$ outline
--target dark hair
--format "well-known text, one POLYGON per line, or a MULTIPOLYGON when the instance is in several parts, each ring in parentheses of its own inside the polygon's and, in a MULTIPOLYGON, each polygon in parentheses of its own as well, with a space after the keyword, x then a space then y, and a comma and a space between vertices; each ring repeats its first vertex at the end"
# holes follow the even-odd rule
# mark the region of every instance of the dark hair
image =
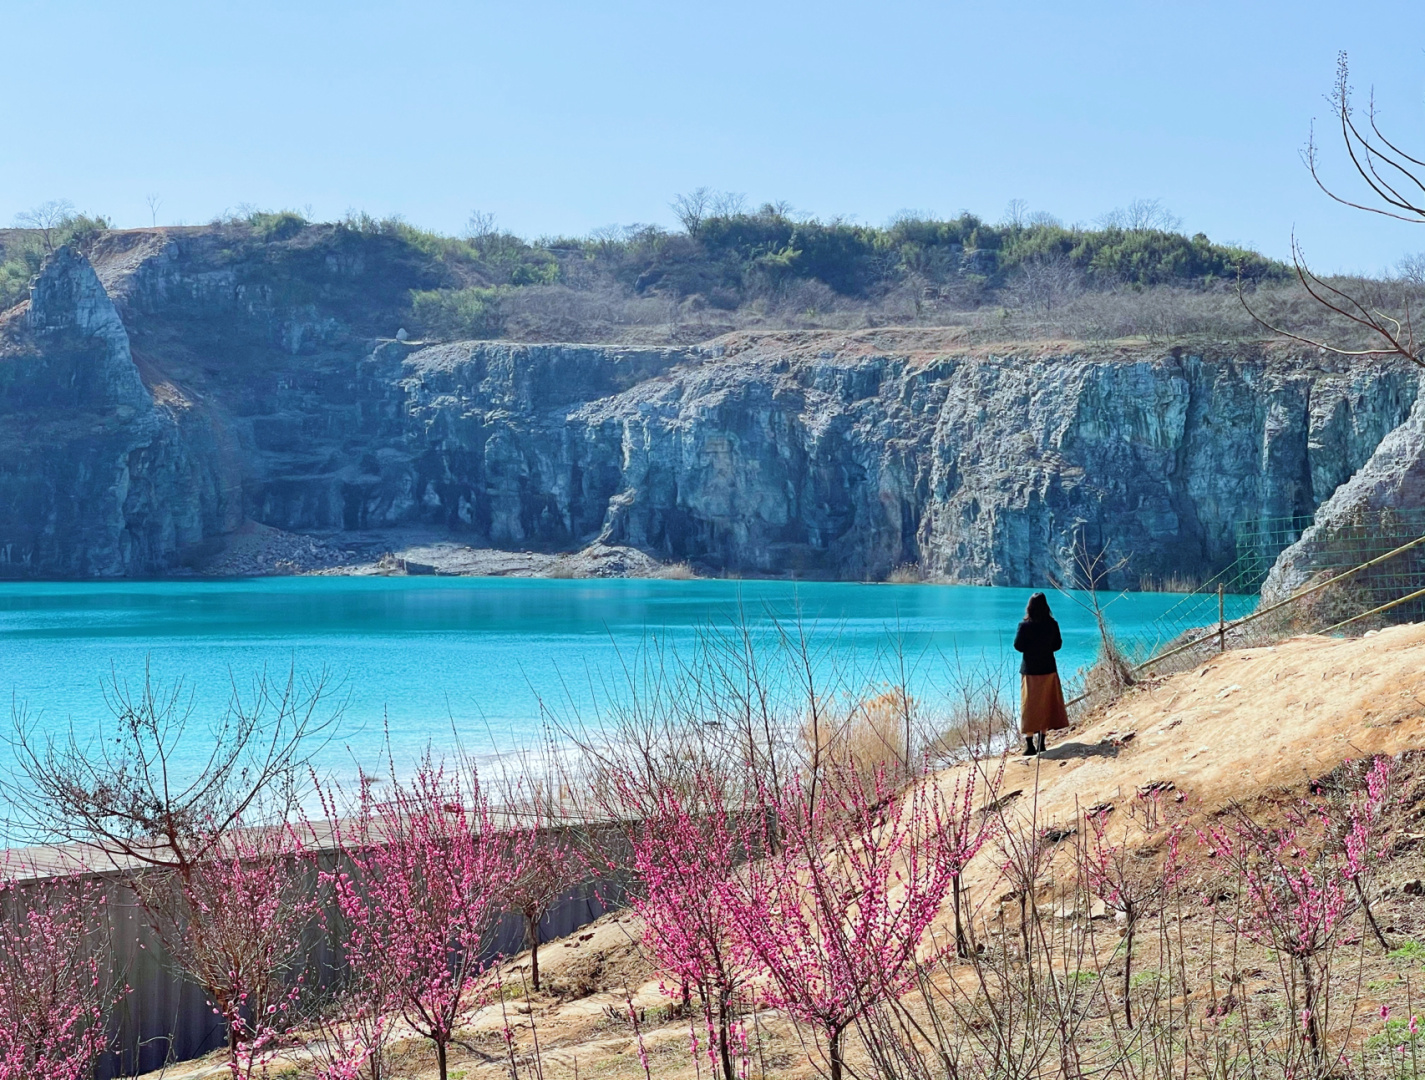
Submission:
POLYGON ((1036 592, 1030 597, 1026 607, 1026 619, 1036 622, 1052 621, 1052 614, 1044 592, 1036 592))

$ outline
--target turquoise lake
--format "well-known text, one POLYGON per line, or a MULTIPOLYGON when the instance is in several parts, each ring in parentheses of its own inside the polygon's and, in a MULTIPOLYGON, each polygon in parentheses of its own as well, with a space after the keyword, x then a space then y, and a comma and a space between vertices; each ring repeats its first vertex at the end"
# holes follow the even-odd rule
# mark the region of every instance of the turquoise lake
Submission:
MULTIPOLYGON (((99 583, 11 583, 0 585, 0 692, 43 730, 91 738, 108 718, 104 688, 111 676, 136 686, 148 664, 156 681, 169 685, 181 678, 195 705, 192 753, 199 754, 207 720, 220 715, 233 683, 246 688, 263 668, 284 677, 289 668, 309 677, 326 670, 345 705, 340 738, 323 749, 323 765, 340 774, 380 761, 386 726, 398 760, 459 740, 468 752, 506 751, 537 740, 541 699, 595 723, 602 705, 626 691, 620 673, 652 655, 689 657, 701 633, 742 623, 770 650, 777 625, 799 623, 810 636, 821 676, 850 687, 888 682, 903 657, 914 692, 929 703, 955 688, 956 670, 985 665, 1003 674, 1005 686, 1017 697, 1011 641, 1030 589, 805 582, 292 577, 236 580, 99 583)), ((1109 617, 1121 642, 1150 644, 1164 632, 1157 620, 1182 598, 1164 594, 1126 594, 1111 603, 1109 617)), ((1096 641, 1092 618, 1069 599, 1049 594, 1066 639, 1059 666, 1067 678, 1094 656, 1096 641)), ((1228 616, 1250 609, 1251 598, 1232 597, 1228 616)), ((0 741, 0 769, 11 769, 8 744, 0 741)))

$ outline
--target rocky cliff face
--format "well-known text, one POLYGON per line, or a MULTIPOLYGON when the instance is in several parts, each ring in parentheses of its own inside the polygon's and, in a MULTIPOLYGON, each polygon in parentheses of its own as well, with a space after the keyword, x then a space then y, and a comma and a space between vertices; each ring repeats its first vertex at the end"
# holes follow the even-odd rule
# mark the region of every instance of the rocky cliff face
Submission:
POLYGON ((162 574, 215 547, 245 519, 297 532, 333 533, 417 525, 492 545, 572 550, 595 541, 628 545, 716 572, 878 578, 906 562, 960 582, 1042 585, 1079 538, 1129 559, 1120 576, 1209 573, 1232 557, 1235 521, 1310 513, 1362 467, 1416 404, 1415 374, 1389 365, 1333 366, 1324 360, 1248 351, 1053 349, 998 356, 885 347, 866 337, 737 339, 685 351, 480 343, 422 346, 391 341, 399 311, 369 300, 381 280, 412 288, 420 268, 382 265, 379 251, 312 246, 281 255, 234 252, 206 232, 118 233, 86 259, 61 251, 36 281, 30 304, 0 317, 0 574, 38 576, 162 574))
POLYGON ((123 322, 87 260, 62 247, 33 284, 30 302, 0 320, 0 576, 101 577, 164 572, 241 520, 240 506, 225 497, 222 470, 205 418, 170 385, 146 386, 136 365, 123 322))
MULTIPOLYGON (((1379 521, 1374 515, 1383 511, 1407 511, 1407 533, 1425 507, 1425 397, 1418 397, 1409 416, 1380 442, 1367 461, 1318 508, 1312 526, 1304 531, 1299 541, 1281 552, 1262 590, 1268 602, 1284 599, 1300 588, 1327 565, 1340 573, 1341 563, 1325 561, 1322 554, 1341 542, 1341 535, 1358 534, 1362 522, 1379 521)), ((1408 572, 1402 555, 1390 567, 1400 573, 1408 572)), ((1418 573, 1419 555, 1410 558, 1409 566, 1418 573)), ((1397 533, 1399 542, 1406 537, 1397 533)))
POLYGON ((1079 355, 914 358, 879 355, 789 358, 774 343, 733 357, 645 358, 642 363, 670 362, 667 373, 584 403, 510 399, 498 368, 540 367, 534 356, 509 366, 509 346, 453 346, 416 352, 403 362, 409 445, 420 446, 407 495, 454 527, 466 524, 498 541, 577 543, 595 537, 726 570, 876 579, 905 562, 955 581, 1037 585, 1061 570, 1079 537, 1130 559, 1123 575, 1208 572, 1232 557, 1237 520, 1309 513, 1362 464, 1409 410, 1417 391, 1410 375, 1389 369, 1325 371, 1285 362, 1185 355, 1095 358, 1079 355))

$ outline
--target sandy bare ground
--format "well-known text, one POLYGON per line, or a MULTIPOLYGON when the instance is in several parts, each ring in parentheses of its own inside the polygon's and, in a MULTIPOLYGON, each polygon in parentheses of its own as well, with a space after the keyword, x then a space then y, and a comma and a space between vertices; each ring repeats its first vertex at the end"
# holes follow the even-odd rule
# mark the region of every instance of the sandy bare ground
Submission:
POLYGON ((1205 811, 1276 788, 1300 789, 1307 781, 1330 772, 1344 760, 1420 747, 1425 736, 1425 625, 1396 626, 1352 640, 1305 636, 1267 647, 1229 652, 1193 670, 1136 689, 1081 727, 1054 741, 1042 759, 1014 760, 1006 770, 1006 789, 1039 785, 1038 811, 1044 823, 1072 819, 1075 808, 1123 797, 1152 782, 1171 782, 1205 811))
POLYGON ((683 578, 696 576, 686 564, 667 564, 636 548, 595 543, 573 553, 505 549, 448 538, 448 534, 413 529, 382 532, 317 535, 296 534, 248 520, 224 539, 222 549, 199 561, 192 569, 201 576, 234 577, 312 574, 338 576, 388 576, 413 575, 570 578, 621 577, 683 578))

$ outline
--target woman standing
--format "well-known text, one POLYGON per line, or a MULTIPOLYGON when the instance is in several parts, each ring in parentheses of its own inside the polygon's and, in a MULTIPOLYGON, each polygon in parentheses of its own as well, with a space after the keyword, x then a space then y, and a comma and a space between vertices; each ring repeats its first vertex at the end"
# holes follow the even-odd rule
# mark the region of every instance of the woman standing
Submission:
POLYGON ((1053 617, 1044 592, 1036 592, 1029 598, 1024 620, 1019 624, 1013 647, 1024 655, 1021 665, 1021 732, 1026 738, 1025 755, 1033 755, 1045 751, 1046 731, 1068 728, 1069 723, 1054 655, 1062 646, 1061 630, 1053 617))

